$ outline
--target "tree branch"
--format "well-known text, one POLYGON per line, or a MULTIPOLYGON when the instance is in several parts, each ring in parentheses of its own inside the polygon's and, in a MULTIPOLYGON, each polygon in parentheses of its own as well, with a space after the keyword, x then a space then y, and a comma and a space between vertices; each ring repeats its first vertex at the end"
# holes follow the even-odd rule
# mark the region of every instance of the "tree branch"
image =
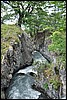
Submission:
POLYGON ((17 8, 17 7, 12 5, 12 3, 11 5, 9 0, 9 2, 5 1, 2 1, 5 3, 9 5, 13 8, 17 8))
POLYGON ((28 13, 30 10, 31 6, 28 7, 28 13))
POLYGON ((32 6, 31 11, 28 13, 32 13, 33 9, 34 11, 34 6, 32 6))
POLYGON ((25 9, 26 11, 30 6, 29 2, 27 6, 25 9))
POLYGON ((20 4, 23 10, 24 10, 24 8, 22 4, 22 1, 20 4))

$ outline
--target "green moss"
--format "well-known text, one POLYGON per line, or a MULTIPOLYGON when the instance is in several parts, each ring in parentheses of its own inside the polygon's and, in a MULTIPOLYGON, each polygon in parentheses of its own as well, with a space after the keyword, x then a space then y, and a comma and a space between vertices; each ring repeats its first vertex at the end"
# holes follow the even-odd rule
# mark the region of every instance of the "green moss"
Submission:
MULTIPOLYGON (((9 47, 11 42, 19 42, 19 37, 18 39, 17 35, 22 33, 22 30, 18 27, 15 25, 10 25, 2 24, 1 27, 1 56, 5 54, 6 51, 9 47)), ((2 60, 2 57, 1 58, 2 60)))

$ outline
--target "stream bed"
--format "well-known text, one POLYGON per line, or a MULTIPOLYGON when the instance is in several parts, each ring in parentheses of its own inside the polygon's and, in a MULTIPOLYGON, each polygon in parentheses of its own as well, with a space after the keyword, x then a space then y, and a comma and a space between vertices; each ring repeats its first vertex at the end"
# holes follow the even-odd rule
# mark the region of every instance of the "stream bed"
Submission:
MULTIPOLYGON (((36 70, 32 70, 38 66, 34 65, 36 66, 32 65, 31 66, 27 66, 26 68, 20 70, 16 73, 15 74, 12 79, 10 83, 10 85, 6 92, 6 95, 7 99, 40 99, 38 98, 42 95, 41 94, 40 92, 33 89, 32 90, 32 86, 35 81, 34 77, 32 77, 34 76, 29 73, 33 73, 33 74, 37 75, 37 71, 36 70)), ((44 62, 44 63, 48 61, 37 51, 35 51, 32 53, 34 61, 44 62)), ((64 96, 60 99, 66 99, 66 96, 64 96)), ((47 97, 43 98, 46 99, 46 98, 47 97)))
MULTIPOLYGON (((37 74, 37 72, 32 69, 37 66, 29 66, 24 69, 19 70, 14 76, 11 81, 10 85, 6 92, 6 95, 7 99, 38 99, 41 94, 41 93, 33 89, 31 88, 33 87, 31 87, 35 80, 34 77, 29 74, 31 72, 37 74)), ((39 52, 35 51, 34 53, 33 51, 33 56, 34 60, 42 62, 40 61, 47 61, 39 52)))

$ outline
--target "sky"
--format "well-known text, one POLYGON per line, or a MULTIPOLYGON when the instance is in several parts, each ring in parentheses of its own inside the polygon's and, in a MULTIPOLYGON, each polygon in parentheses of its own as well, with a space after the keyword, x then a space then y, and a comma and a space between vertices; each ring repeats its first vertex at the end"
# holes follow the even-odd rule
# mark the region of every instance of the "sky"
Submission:
MULTIPOLYGON (((8 20, 3 23, 7 24, 15 24, 18 20, 16 17, 15 20, 11 21, 12 20, 8 20)), ((50 15, 52 12, 52 8, 48 9, 49 13, 50 15)), ((5 14, 5 12, 2 12, 2 16, 6 15, 5 14)))
MULTIPOLYGON (((2 10, 1 16, 4 16, 6 13, 7 11, 8 15, 10 13, 14 13, 14 11, 10 12, 9 13, 10 9, 12 9, 10 5, 9 7, 9 5, 4 3, 4 7, 5 6, 9 8, 6 12, 3 11, 2 10)), ((8 24, 15 24, 18 20, 18 15, 16 19, 15 17, 15 19, 11 21, 12 20, 8 20, 3 23, 8 24)), ((49 8, 51 9, 47 9, 49 13, 47 14, 51 14, 53 9, 54 8, 49 8)))
MULTIPOLYGON (((9 25, 14 24, 16 24, 18 20, 18 15, 16 19, 15 17, 15 19, 11 21, 12 20, 7 20, 3 23, 7 24, 11 24, 9 25)), ((7 14, 12 13, 14 13, 14 11, 10 12, 11 7, 7 4, 4 3, 4 5, 8 7, 9 8, 6 12, 2 11, 1 16, 4 16, 7 12, 7 14)), ((47 9, 49 13, 47 14, 51 14, 53 9, 54 8, 49 8, 51 9, 47 9)), ((25 26, 23 25, 21 25, 21 29, 25 30, 25 26)))

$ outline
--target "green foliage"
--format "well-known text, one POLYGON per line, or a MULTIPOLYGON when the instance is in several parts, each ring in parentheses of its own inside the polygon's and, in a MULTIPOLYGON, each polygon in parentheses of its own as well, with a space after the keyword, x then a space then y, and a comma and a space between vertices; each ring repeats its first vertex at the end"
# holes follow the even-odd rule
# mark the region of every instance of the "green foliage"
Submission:
POLYGON ((50 84, 53 84, 54 89, 57 90, 59 89, 60 85, 62 85, 62 84, 59 78, 59 75, 53 75, 55 76, 51 76, 51 78, 49 80, 50 84))
POLYGON ((44 83, 46 84, 43 84, 43 88, 47 90, 48 88, 48 83, 44 83))
MULTIPOLYGON (((59 67, 63 67, 62 68, 66 67, 66 36, 65 32, 61 31, 63 32, 55 31, 51 37, 50 37, 52 41, 52 42, 53 43, 48 46, 49 50, 54 52, 55 54, 56 52, 57 59, 56 66, 58 67, 60 63, 62 65, 59 67)), ((48 82, 49 80, 50 84, 53 84, 54 89, 57 90, 58 90, 59 86, 62 85, 62 84, 59 77, 61 76, 57 75, 54 75, 54 74, 51 68, 50 68, 46 70, 44 70, 44 73, 47 78, 48 76, 48 82), (53 74, 53 75, 52 76, 52 74, 53 74)))
POLYGON ((50 68, 44 69, 43 73, 45 77, 49 79, 54 73, 52 69, 52 65, 50 68))
MULTIPOLYGON (((47 81, 47 82, 42 84, 44 89, 47 90, 48 90, 49 86, 48 88, 48 83, 53 85, 54 89, 57 90, 58 90, 58 89, 62 84, 61 79, 60 81, 60 76, 59 75, 55 75, 53 70, 54 64, 50 63, 52 64, 47 63, 47 61, 44 65, 44 63, 39 63, 39 62, 35 64, 38 64, 36 69, 38 73, 38 76, 35 77, 37 81, 37 82, 42 80, 42 78, 40 76, 42 72, 45 79, 46 77, 47 81)), ((58 65, 57 64, 57 66, 58 66, 58 65)))
POLYGON ((51 38, 52 40, 52 45, 51 43, 48 47, 49 50, 55 52, 56 54, 57 56, 58 54, 58 58, 56 59, 60 60, 58 61, 64 63, 66 60, 66 35, 67 34, 63 33, 57 31, 55 32, 54 32, 51 38))
POLYGON ((42 72, 46 69, 51 67, 51 65, 47 62, 43 63, 39 63, 37 66, 37 70, 38 72, 41 71, 42 72))
POLYGON ((1 10, 5 10, 4 11, 6 14, 3 16, 2 16, 1 20, 2 18, 2 22, 6 21, 4 20, 8 20, 12 19, 10 20, 17 18, 17 15, 19 15, 18 22, 19 23, 24 25, 25 26, 25 30, 29 33, 31 32, 34 37, 35 33, 37 33, 37 30, 41 31, 42 30, 46 28, 47 27, 53 28, 52 29, 52 31, 56 30, 61 31, 61 28, 64 32, 66 28, 66 2, 64 1, 61 2, 57 1, 41 1, 43 2, 37 1, 39 2, 33 1, 19 1, 21 2, 17 1, 16 2, 14 1, 1 1, 1 10), (51 10, 52 8, 51 13, 47 13, 50 11, 48 11, 51 7, 51 10), (8 4, 10 6, 10 10, 8 6, 8 4), (4 5, 6 2, 7 6, 4 5), (13 13, 10 13, 11 12, 13 11, 13 13), (20 22, 19 20, 20 17, 20 22), (8 12, 9 9, 9 13, 8 12))
POLYGON ((40 71, 41 71, 45 68, 45 64, 40 64, 40 66, 38 66, 37 70, 40 71))
MULTIPOLYGON (((39 2, 35 1, 19 1, 21 2, 17 1, 1 1, 1 15, 3 11, 4 13, 5 11, 5 15, 1 16, 1 22, 3 23, 7 20, 15 20, 17 18, 18 20, 17 24, 18 23, 19 23, 25 26, 25 30, 28 34, 32 34, 33 38, 37 32, 37 30, 41 31, 45 29, 48 29, 54 34, 49 37, 52 41, 52 44, 48 46, 48 48, 49 50, 54 52, 57 56, 57 64, 56 64, 58 67, 59 63, 63 63, 61 65, 62 69, 64 67, 66 67, 66 32, 65 34, 66 26, 66 1, 37 1, 39 2), (47 10, 52 9, 52 11, 51 13, 47 13, 50 12, 47 10), (19 20, 20 17, 20 22, 19 20), (18 18, 16 17, 18 16, 18 18)), ((19 42, 19 40, 17 36, 19 33, 20 35, 22 31, 17 26, 13 25, 6 25, 2 24, 1 27, 1 59, 2 57, 5 53, 6 51, 9 47, 11 42, 19 42)), ((52 86, 57 90, 61 84, 61 80, 60 82, 59 77, 60 76, 54 75, 53 69, 53 65, 51 64, 46 63, 48 62, 44 63, 34 62, 33 65, 37 65, 37 67, 36 69, 38 73, 38 75, 42 75, 40 74, 43 73, 44 77, 48 79, 48 82, 51 82, 49 83, 54 85, 52 86)), ((44 83, 46 84, 43 84, 43 86, 47 91, 48 87, 48 83, 44 83)))

